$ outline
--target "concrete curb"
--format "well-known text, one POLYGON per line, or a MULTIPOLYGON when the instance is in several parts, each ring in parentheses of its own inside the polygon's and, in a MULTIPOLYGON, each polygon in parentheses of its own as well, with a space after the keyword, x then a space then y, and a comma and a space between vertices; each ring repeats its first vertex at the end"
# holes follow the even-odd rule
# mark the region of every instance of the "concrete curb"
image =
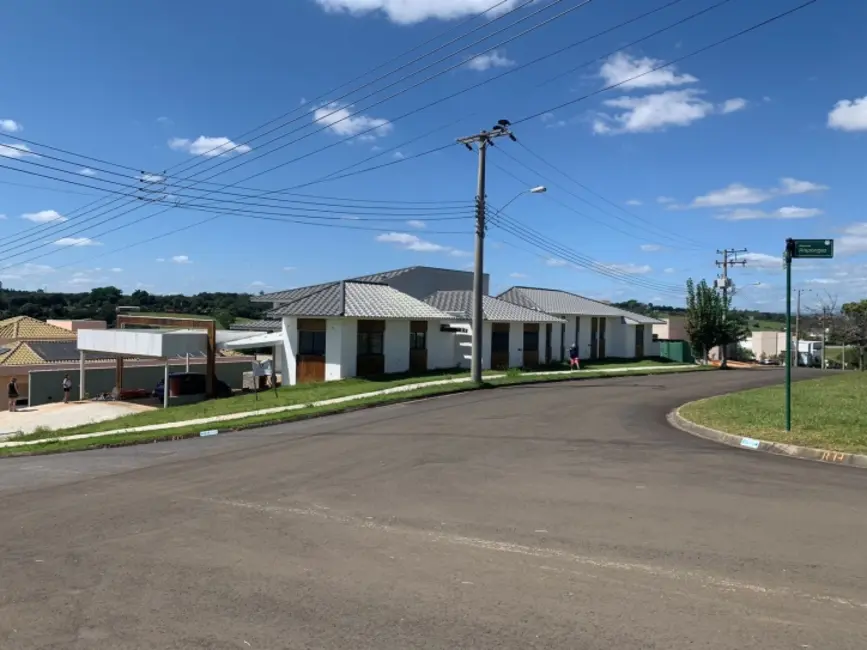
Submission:
POLYGON ((867 469, 867 455, 833 451, 795 445, 766 441, 724 432, 697 424, 680 415, 680 409, 688 405, 686 404, 668 413, 667 418, 668 422, 674 427, 689 434, 714 442, 748 451, 756 451, 785 456, 798 459, 867 469))

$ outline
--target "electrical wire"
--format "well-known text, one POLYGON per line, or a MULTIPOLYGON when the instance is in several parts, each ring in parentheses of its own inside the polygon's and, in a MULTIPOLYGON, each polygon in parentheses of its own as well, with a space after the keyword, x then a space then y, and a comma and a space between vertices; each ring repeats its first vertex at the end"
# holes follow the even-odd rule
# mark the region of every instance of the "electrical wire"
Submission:
POLYGON ((682 56, 670 60, 651 69, 574 99, 521 118, 512 122, 512 126, 536 119, 547 114, 575 104, 602 93, 624 85, 630 82, 676 64, 717 47, 766 26, 800 11, 817 2, 819 0, 808 0, 793 8, 777 14, 765 20, 755 24, 682 56))

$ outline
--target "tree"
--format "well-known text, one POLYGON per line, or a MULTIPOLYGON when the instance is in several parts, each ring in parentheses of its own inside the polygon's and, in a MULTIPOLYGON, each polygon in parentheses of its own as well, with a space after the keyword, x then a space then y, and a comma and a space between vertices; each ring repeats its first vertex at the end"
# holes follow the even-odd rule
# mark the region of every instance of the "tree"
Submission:
MULTIPOLYGON (((750 335, 746 313, 730 310, 731 298, 724 296, 704 280, 696 285, 691 278, 687 283, 686 330, 693 348, 694 355, 707 361, 708 354, 711 349, 718 346, 726 347, 745 339, 750 335)), ((726 367, 726 356, 723 352, 721 367, 726 367)))
POLYGON ((867 298, 860 301, 847 303, 842 306, 842 312, 846 318, 846 334, 845 339, 858 346, 859 353, 859 367, 861 371, 865 371, 865 348, 867 348, 867 298))

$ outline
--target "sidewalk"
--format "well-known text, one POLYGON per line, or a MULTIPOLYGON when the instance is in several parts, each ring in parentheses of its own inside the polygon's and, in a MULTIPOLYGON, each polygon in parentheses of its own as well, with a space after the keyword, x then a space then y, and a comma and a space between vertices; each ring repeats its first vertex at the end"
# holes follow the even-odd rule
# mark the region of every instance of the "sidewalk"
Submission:
MULTIPOLYGON (((20 447, 45 443, 57 440, 70 441, 128 433, 171 430, 191 426, 220 424, 220 422, 235 421, 257 416, 296 411, 308 408, 341 404, 368 398, 374 396, 394 394, 416 390, 423 388, 466 383, 472 382, 470 377, 413 383, 382 390, 360 393, 342 397, 308 403, 282 406, 204 418, 126 428, 69 436, 55 435, 36 440, 19 441, 11 440, 0 442, 0 448, 20 447)), ((638 371, 673 370, 693 367, 690 365, 661 365, 657 366, 640 366, 574 371, 523 372, 521 376, 532 377, 579 375, 585 373, 596 373, 613 374, 638 371)), ((485 380, 499 379, 507 377, 505 373, 484 375, 485 380)))

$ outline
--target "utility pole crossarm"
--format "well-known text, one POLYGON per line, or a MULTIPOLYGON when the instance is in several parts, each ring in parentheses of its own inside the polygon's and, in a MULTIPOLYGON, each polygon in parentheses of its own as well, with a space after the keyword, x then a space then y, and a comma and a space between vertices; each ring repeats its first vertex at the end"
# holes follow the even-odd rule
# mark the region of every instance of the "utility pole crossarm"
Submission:
POLYGON ((468 150, 473 151, 473 145, 477 145, 479 154, 476 205, 475 259, 473 285, 471 380, 476 383, 482 382, 483 317, 484 265, 484 248, 486 205, 486 154, 488 146, 493 146, 496 138, 507 137, 513 141, 518 141, 510 129, 510 121, 500 120, 489 132, 484 130, 476 134, 456 139, 457 143, 465 146, 468 150))

